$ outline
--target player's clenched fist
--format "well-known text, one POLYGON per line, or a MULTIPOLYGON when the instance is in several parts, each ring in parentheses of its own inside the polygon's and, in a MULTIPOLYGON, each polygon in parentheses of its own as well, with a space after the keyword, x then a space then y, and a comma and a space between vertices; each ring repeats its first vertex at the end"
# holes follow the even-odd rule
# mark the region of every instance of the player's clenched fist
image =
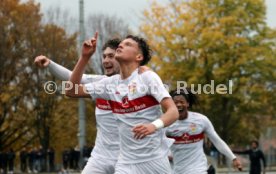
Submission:
POLYGON ((49 65, 50 61, 46 56, 40 55, 41 56, 37 56, 34 61, 34 64, 40 68, 45 68, 49 65))

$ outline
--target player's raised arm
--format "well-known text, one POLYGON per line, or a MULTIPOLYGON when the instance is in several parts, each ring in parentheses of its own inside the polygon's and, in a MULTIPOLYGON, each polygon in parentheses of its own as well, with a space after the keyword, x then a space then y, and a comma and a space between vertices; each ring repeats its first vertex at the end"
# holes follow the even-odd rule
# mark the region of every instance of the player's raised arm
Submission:
POLYGON ((82 54, 75 67, 74 68, 68 83, 65 90, 66 94, 66 96, 73 97, 77 98, 84 97, 90 98, 91 97, 87 92, 85 88, 80 82, 85 69, 85 67, 90 59, 90 58, 94 53, 96 50, 96 48, 98 33, 96 32, 93 38, 84 42, 82 48, 82 54))

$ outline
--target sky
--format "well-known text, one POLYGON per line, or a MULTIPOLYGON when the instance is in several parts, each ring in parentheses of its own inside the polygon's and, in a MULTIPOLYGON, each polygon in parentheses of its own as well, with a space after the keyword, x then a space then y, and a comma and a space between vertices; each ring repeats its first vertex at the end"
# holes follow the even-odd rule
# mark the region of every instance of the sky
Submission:
MULTIPOLYGON (((149 4, 150 0, 84 0, 85 16, 95 13, 106 13, 111 15, 115 15, 127 21, 127 25, 128 23, 132 29, 138 28, 142 19, 142 14, 141 12, 145 9, 149 8, 149 4)), ((79 5, 79 0, 34 0, 42 5, 41 6, 42 12, 44 12, 51 7, 59 7, 63 10, 69 10, 72 15, 78 17, 79 5)), ((276 0, 265 0, 267 8, 267 22, 270 27, 276 28, 276 0)), ((158 2, 165 4, 170 0, 158 0, 158 2)))

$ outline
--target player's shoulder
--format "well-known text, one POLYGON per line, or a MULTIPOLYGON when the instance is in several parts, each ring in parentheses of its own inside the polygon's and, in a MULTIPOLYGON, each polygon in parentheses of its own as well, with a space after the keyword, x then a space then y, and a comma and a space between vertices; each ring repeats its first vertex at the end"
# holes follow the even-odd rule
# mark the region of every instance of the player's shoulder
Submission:
POLYGON ((100 80, 105 78, 108 76, 104 75, 92 74, 85 74, 82 76, 88 79, 99 79, 100 80))
POLYGON ((116 74, 111 76, 107 76, 103 75, 106 77, 102 78, 108 81, 112 81, 120 79, 120 74, 116 74))
POLYGON ((142 76, 150 76, 157 75, 158 77, 157 73, 152 70, 148 70, 142 73, 139 74, 142 76))
POLYGON ((98 74, 87 74, 87 76, 92 77, 94 77, 105 78, 109 76, 98 74))
POLYGON ((200 113, 196 112, 189 111, 189 116, 190 114, 191 118, 199 120, 208 120, 207 116, 204 115, 200 113))
POLYGON ((116 74, 111 76, 110 77, 110 78, 115 79, 119 79, 120 78, 120 74, 116 74))
POLYGON ((149 70, 144 72, 138 75, 140 76, 140 77, 145 80, 160 79, 159 75, 155 72, 151 70, 149 70))

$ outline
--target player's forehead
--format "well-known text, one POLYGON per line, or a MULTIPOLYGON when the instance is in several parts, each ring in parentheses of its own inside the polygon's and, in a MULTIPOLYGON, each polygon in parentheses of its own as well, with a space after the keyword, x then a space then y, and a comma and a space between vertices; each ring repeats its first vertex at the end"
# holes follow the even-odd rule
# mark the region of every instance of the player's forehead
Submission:
POLYGON ((174 101, 187 101, 186 98, 182 95, 175 95, 173 98, 174 101))
POLYGON ((103 51, 103 55, 114 54, 115 54, 116 50, 109 47, 108 47, 103 51))
POLYGON ((138 47, 138 43, 134 40, 131 38, 127 38, 125 39, 120 43, 122 44, 126 44, 137 45, 138 47))

